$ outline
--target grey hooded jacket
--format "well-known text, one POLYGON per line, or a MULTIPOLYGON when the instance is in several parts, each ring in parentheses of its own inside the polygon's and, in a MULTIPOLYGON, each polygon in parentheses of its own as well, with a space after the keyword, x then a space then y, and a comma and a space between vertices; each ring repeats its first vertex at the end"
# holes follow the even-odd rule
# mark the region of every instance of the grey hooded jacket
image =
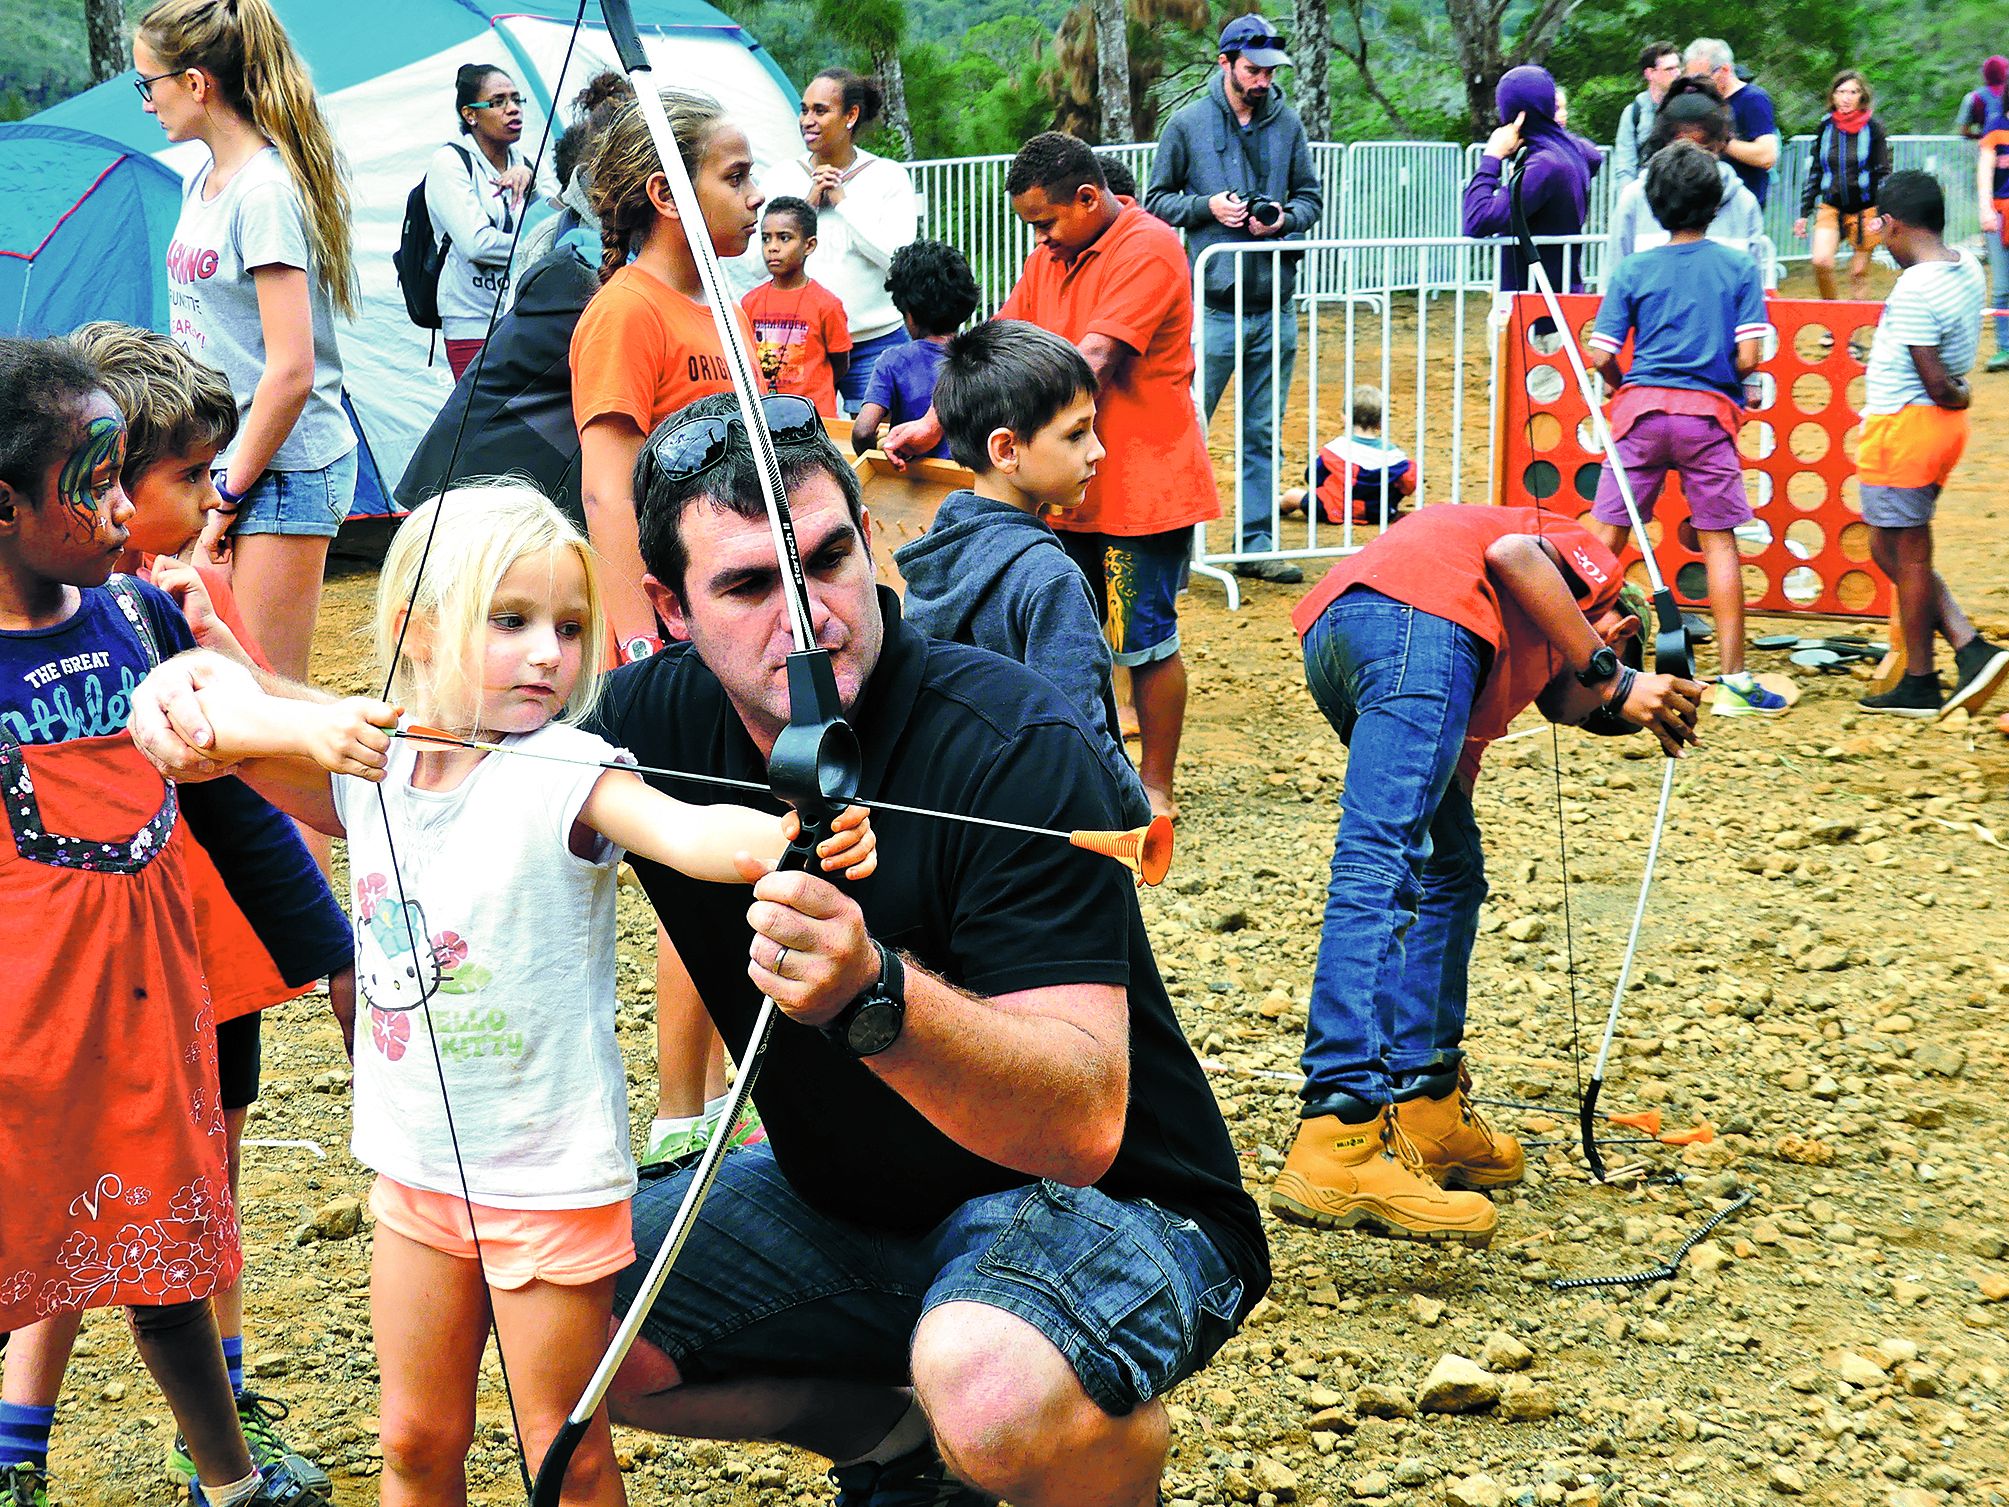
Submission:
MULTIPOLYGON (((1246 196, 1256 192, 1285 206, 1280 235, 1302 239, 1319 221, 1324 201, 1304 128, 1297 114, 1275 90, 1244 127, 1237 121, 1226 97, 1224 80, 1217 72, 1204 95, 1174 114, 1158 145, 1145 202, 1146 210, 1186 233, 1189 258, 1196 260, 1207 247, 1226 241, 1273 242, 1277 237, 1260 237, 1219 224, 1207 203, 1214 194, 1231 189, 1246 196)), ((1289 298, 1294 288, 1297 254, 1280 257, 1218 257, 1207 267, 1205 293, 1210 306, 1233 308, 1236 266, 1241 265, 1244 309, 1249 314, 1268 310, 1273 266, 1283 271, 1279 298, 1289 298)))

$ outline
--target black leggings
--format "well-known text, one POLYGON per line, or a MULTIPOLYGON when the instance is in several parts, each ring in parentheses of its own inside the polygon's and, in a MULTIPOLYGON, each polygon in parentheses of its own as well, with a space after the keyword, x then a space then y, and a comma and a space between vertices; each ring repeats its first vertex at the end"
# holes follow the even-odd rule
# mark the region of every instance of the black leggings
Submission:
POLYGON ((203 1484, 211 1486, 227 1485, 244 1479, 254 1468, 242 1433, 212 1307, 208 1298, 182 1303, 128 1308, 130 1323, 140 1355, 170 1407, 203 1484))

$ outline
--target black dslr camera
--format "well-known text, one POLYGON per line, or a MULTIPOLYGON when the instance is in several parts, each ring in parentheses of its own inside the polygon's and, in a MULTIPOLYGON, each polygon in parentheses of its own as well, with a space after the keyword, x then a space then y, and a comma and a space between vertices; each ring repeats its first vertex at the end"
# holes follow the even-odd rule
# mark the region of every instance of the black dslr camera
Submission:
POLYGON ((1281 221, 1284 211, 1283 204, 1259 194, 1245 194, 1236 193, 1232 196, 1246 206, 1249 221, 1267 228, 1273 227, 1281 221))

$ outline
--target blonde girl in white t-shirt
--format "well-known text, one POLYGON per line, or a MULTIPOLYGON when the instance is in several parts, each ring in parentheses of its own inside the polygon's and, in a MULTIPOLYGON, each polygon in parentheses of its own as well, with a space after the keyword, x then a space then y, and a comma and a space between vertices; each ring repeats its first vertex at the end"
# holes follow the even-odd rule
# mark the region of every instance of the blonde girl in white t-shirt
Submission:
MULTIPOLYGON (((381 663, 414 722, 546 758, 513 757, 388 737, 398 713, 380 702, 273 695, 229 663, 204 656, 190 672, 220 760, 253 760, 239 771, 278 804, 329 834, 347 836, 357 945, 354 1155, 375 1170, 372 1314, 382 1387, 383 1504, 463 1501, 478 1371, 491 1313, 508 1366, 523 1450, 538 1462, 584 1388, 608 1333, 615 1275, 634 1261, 628 1204, 636 1183, 615 1020, 615 870, 629 850, 702 878, 741 884, 736 854, 778 860, 795 821, 728 804, 691 806, 655 791, 636 774, 593 767, 620 752, 577 725, 596 700, 606 627, 591 545, 539 492, 513 483, 456 488, 413 512, 393 541, 381 573, 375 626, 381 663)), ((564 1503, 616 1504, 624 1500, 604 1409, 570 1467, 564 1503)), ((862 809, 848 809, 819 851, 823 868, 861 880, 875 868, 875 841, 862 809)))
POLYGON ((359 297, 346 172, 302 61, 267 0, 163 0, 146 12, 135 30, 133 54, 142 101, 172 142, 203 142, 211 158, 189 181, 168 262, 172 333, 191 355, 225 372, 240 406, 240 431, 216 470, 223 506, 211 514, 201 542, 210 559, 231 569, 233 590, 247 625, 276 671, 297 680, 306 673, 329 543, 351 508, 356 482, 356 439, 341 404, 342 371, 332 321, 357 315, 359 297))

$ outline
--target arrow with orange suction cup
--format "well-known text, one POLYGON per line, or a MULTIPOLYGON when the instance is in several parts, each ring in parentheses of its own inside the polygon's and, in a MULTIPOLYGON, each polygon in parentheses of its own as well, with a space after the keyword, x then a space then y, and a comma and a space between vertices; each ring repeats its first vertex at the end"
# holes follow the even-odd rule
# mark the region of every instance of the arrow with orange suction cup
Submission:
MULTIPOLYGON (((1174 849, 1173 823, 1169 817, 1157 816, 1147 826, 1123 830, 1050 828, 882 800, 848 797, 844 802, 875 811, 898 813, 1059 839, 1077 848, 1116 860, 1132 871, 1143 885, 1156 886, 1168 876, 1174 849)), ((768 794, 771 786, 762 782, 613 760, 586 760, 463 736, 441 728, 412 724, 393 730, 391 735, 411 741, 528 758, 583 767, 593 767, 768 794)))

